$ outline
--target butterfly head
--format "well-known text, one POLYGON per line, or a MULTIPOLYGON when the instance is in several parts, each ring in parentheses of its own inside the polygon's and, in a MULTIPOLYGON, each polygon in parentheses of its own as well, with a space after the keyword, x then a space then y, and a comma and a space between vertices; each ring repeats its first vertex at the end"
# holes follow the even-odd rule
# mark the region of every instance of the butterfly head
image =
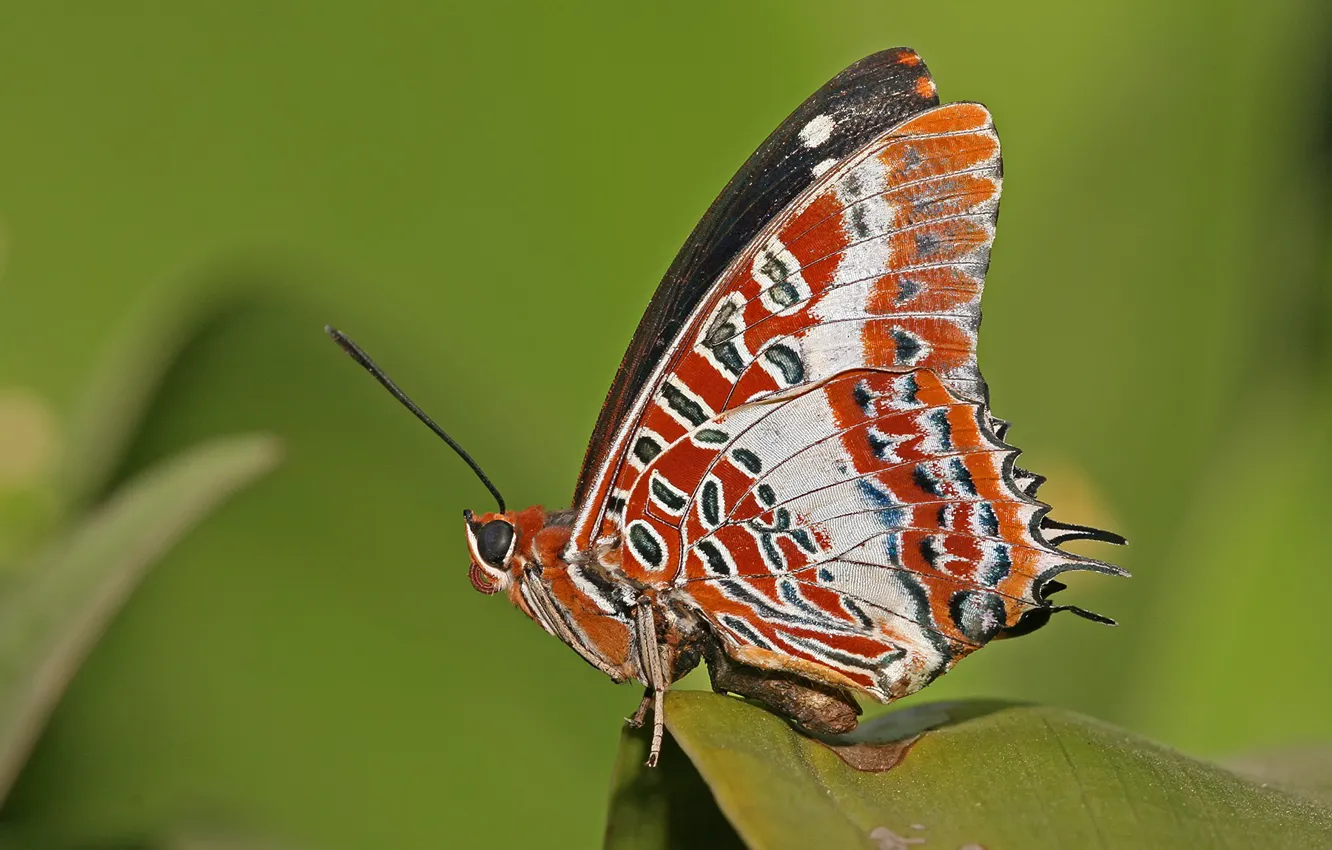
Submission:
POLYGON ((523 535, 517 517, 506 513, 491 513, 475 515, 470 511, 464 511, 466 535, 471 558, 469 578, 475 589, 487 595, 507 590, 514 579, 514 574, 527 561, 519 553, 519 543, 523 535))

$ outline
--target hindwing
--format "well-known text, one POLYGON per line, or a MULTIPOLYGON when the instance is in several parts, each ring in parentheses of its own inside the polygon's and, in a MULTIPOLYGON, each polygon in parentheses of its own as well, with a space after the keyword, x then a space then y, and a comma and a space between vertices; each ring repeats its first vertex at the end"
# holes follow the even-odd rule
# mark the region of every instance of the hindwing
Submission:
POLYGON ((801 669, 815 679, 859 688, 885 701, 922 687, 970 652, 1019 623, 1025 612, 1043 609, 1052 577, 1072 568, 1120 573, 1114 566, 1059 551, 1044 538, 1040 523, 1048 508, 1017 489, 1012 479, 1015 450, 994 434, 983 405, 963 397, 932 371, 891 372, 858 368, 792 393, 735 407, 698 424, 648 464, 627 499, 622 569, 664 588, 699 612, 736 658, 763 666, 801 669))

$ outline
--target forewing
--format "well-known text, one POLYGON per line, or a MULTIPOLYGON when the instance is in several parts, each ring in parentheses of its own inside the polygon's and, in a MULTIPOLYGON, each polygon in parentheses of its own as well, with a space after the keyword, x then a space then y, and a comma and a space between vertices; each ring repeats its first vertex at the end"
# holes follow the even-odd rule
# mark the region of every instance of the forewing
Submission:
POLYGON ((857 368, 805 389, 736 407, 702 422, 648 463, 628 498, 621 568, 664 589, 706 619, 734 657, 762 666, 801 671, 817 680, 855 686, 884 701, 914 692, 970 652, 1019 623, 1025 613, 1046 608, 1050 579, 1069 568, 1119 573, 1116 567, 1060 551, 1043 537, 1041 522, 1047 508, 1024 493, 1013 477, 1014 450, 993 433, 985 407, 961 394, 932 371, 891 372, 857 368))
POLYGON ((871 367, 901 370, 930 369, 940 375, 960 398, 983 403, 987 393, 975 360, 981 293, 997 216, 1001 177, 1000 145, 987 109, 977 104, 960 103, 927 109, 882 132, 842 161, 824 163, 818 179, 760 231, 719 276, 653 374, 616 435, 612 453, 578 509, 573 538, 575 547, 589 549, 597 536, 612 537, 621 532, 623 505, 651 458, 714 415, 763 398, 819 382, 847 370, 871 367))
POLYGON ((679 252, 652 299, 624 357, 594 429, 574 497, 574 506, 584 506, 605 493, 599 486, 617 462, 615 435, 636 417, 635 402, 650 386, 655 369, 677 341, 681 331, 728 265, 773 218, 810 187, 831 164, 842 160, 893 124, 939 103, 928 69, 913 50, 898 47, 866 57, 840 73, 798 107, 749 158, 716 199, 679 252))

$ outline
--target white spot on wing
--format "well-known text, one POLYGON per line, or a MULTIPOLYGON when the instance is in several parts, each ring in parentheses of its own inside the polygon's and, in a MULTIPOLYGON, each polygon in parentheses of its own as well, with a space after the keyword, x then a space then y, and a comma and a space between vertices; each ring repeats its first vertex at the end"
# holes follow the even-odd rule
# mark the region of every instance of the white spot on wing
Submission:
POLYGON ((814 148, 826 142, 830 137, 835 125, 833 119, 828 114, 820 114, 808 122, 799 132, 799 137, 806 148, 814 148))
POLYGON ((812 166, 811 170, 812 176, 819 177, 836 165, 838 161, 835 158, 829 157, 812 166))

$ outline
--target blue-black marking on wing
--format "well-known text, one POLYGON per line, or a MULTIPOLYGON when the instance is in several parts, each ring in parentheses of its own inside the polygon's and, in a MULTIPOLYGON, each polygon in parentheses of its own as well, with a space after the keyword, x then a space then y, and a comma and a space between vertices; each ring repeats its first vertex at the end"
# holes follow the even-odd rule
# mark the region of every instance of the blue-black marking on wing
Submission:
POLYGON ((930 76, 927 68, 913 50, 898 47, 873 54, 848 67, 802 103, 753 153, 715 200, 682 247, 651 300, 622 361, 594 428, 572 503, 581 505, 618 428, 658 363, 695 307, 703 300, 722 271, 775 215, 815 181, 814 166, 829 158, 841 160, 885 130, 912 115, 939 105, 937 95, 921 97, 919 79, 930 76), (801 140, 800 131, 818 115, 828 115, 835 124, 831 136, 822 143, 809 148, 801 140))

